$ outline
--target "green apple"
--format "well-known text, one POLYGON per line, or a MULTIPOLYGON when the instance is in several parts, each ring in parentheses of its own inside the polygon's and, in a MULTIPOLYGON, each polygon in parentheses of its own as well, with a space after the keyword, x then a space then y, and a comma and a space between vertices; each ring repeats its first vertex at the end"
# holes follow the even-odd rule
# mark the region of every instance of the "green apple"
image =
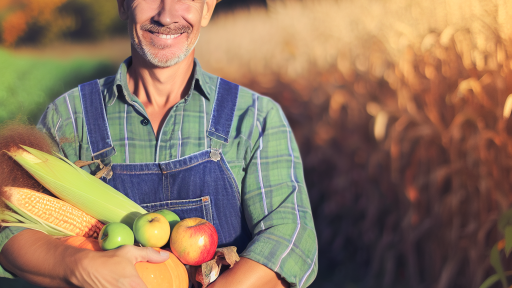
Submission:
POLYGON ((172 230, 181 220, 178 215, 171 211, 169 210, 164 209, 154 212, 164 216, 167 220, 168 221, 170 226, 171 232, 172 234, 172 230))
POLYGON ((159 248, 166 244, 170 237, 170 227, 169 223, 166 218, 162 215, 157 213, 147 213, 138 217, 135 221, 133 227, 134 234, 137 241, 141 244, 146 247, 150 247, 159 248))
POLYGON ((104 250, 112 250, 124 245, 134 245, 134 235, 131 229, 125 224, 116 222, 112 222, 104 226, 101 231, 98 238, 100 246, 104 250))

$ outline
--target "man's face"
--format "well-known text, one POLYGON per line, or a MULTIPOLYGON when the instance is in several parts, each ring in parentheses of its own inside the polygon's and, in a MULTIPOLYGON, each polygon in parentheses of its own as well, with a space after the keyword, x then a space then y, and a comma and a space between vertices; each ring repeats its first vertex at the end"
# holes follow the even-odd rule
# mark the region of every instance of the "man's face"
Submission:
POLYGON ((164 68, 172 66, 180 62, 187 57, 194 48, 199 37, 201 27, 207 25, 210 19, 216 0, 118 0, 120 15, 123 20, 127 20, 129 32, 132 44, 138 53, 155 66, 164 68))

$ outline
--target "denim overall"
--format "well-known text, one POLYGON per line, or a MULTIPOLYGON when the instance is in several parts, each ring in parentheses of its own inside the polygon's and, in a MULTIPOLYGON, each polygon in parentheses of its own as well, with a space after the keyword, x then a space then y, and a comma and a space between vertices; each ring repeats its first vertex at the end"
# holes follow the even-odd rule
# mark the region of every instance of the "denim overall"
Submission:
MULTIPOLYGON (((211 117, 208 133, 210 148, 179 159, 160 163, 112 164, 112 176, 108 179, 102 176, 102 180, 131 199, 149 212, 165 209, 175 212, 181 219, 193 217, 203 218, 213 224, 217 231, 219 239, 218 247, 236 246, 239 254, 243 251, 252 238, 243 215, 239 189, 235 179, 222 153, 222 145, 227 144, 233 120, 238 98, 239 86, 220 78, 211 117)), ((115 154, 106 117, 105 106, 98 81, 92 81, 79 86, 84 119, 87 129, 88 138, 94 160, 104 160, 115 154)))

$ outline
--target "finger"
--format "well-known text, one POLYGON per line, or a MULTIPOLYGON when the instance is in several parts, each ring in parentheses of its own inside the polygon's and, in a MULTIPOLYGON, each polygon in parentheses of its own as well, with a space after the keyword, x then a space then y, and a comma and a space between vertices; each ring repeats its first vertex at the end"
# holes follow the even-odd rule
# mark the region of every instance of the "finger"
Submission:
POLYGON ((135 253, 135 263, 138 262, 144 261, 154 263, 161 263, 166 261, 169 257, 169 252, 162 250, 158 251, 154 249, 149 247, 144 247, 140 248, 134 247, 137 248, 137 253, 135 253))
POLYGON ((118 287, 135 288, 148 288, 147 286, 140 277, 133 277, 131 278, 127 278, 119 279, 118 286, 118 287))

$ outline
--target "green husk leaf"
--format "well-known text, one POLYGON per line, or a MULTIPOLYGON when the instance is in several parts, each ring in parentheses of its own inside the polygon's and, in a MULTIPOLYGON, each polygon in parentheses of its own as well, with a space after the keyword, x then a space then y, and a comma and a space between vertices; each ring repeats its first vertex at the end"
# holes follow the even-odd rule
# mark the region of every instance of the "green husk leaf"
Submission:
MULTIPOLYGON (((55 236, 75 236, 75 234, 68 231, 57 226, 42 220, 32 215, 23 209, 13 204, 7 200, 3 199, 6 204, 17 213, 20 215, 20 219, 25 219, 21 221, 29 225, 33 225, 37 226, 40 230, 49 231, 45 233, 55 236)), ((9 225, 12 226, 14 225, 9 225)))
POLYGON ((7 210, 2 210, 0 213, 0 221, 3 222, 16 223, 23 222, 24 219, 20 216, 7 210))
POLYGON ((9 153, 9 155, 28 171, 31 175, 56 196, 74 206, 78 208, 104 223, 115 222, 121 222, 131 227, 137 216, 148 212, 124 195, 70 162, 53 156, 29 147, 22 146, 25 150, 20 149, 9 153), (29 158, 36 158, 42 161, 40 162, 27 159, 26 153, 30 154, 29 158))
POLYGON ((66 158, 59 154, 55 152, 54 151, 54 155, 61 160, 65 162, 77 171, 81 173, 79 174, 85 177, 86 176, 82 174, 85 172, 87 174, 84 170, 75 165, 74 163, 70 161, 66 158))
POLYGON ((69 233, 65 233, 46 227, 35 224, 14 223, 2 223, 1 226, 10 227, 22 227, 35 230, 40 231, 49 235, 54 236, 74 236, 74 234, 69 233))
POLYGON ((42 223, 32 216, 16 206, 9 201, 5 199, 2 200, 10 207, 10 208, 21 216, 24 220, 23 222, 29 224, 29 223, 36 224, 40 224, 42 223))

